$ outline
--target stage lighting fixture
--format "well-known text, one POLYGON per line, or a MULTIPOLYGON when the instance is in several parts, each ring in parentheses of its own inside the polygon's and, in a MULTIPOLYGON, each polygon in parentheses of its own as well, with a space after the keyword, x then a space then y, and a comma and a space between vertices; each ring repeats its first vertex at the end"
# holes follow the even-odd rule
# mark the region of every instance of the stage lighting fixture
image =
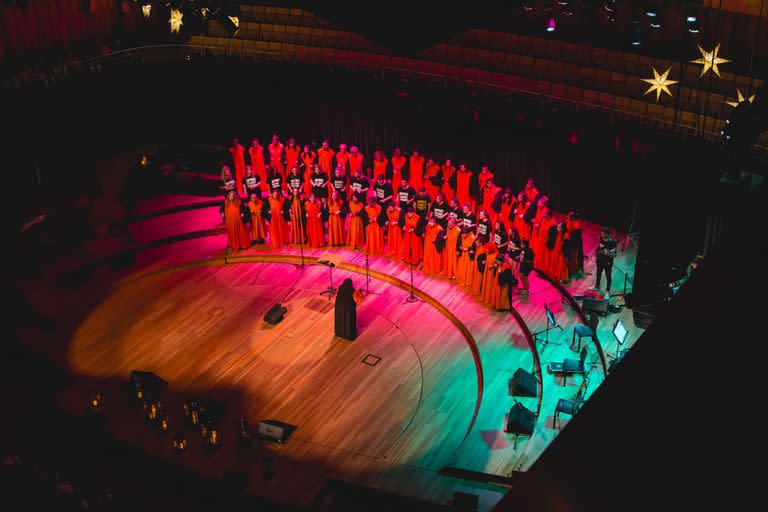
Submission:
POLYGON ((697 16, 693 13, 689 13, 686 17, 686 23, 687 29, 689 33, 699 33, 699 24, 697 16))
POLYGON ((534 10, 534 4, 533 0, 523 0, 522 5, 523 10, 530 12, 534 10))
POLYGON ((566 2, 560 1, 559 3, 561 6, 561 10, 562 14, 566 16, 570 16, 574 14, 573 6, 569 3, 571 2, 566 2))
POLYGON ((605 0, 604 5, 604 9, 609 12, 611 13, 615 12, 616 6, 616 1, 614 0, 605 0))
POLYGON ((556 28, 555 22, 555 18, 551 15, 547 20, 546 27, 546 31, 549 32, 554 32, 556 28))
POLYGON ((633 34, 633 38, 632 45, 636 47, 641 45, 641 40, 640 22, 638 17, 633 17, 633 26, 632 30, 633 34))
POLYGON ((152 6, 151 4, 147 4, 142 6, 142 11, 145 18, 147 19, 150 17, 152 6))

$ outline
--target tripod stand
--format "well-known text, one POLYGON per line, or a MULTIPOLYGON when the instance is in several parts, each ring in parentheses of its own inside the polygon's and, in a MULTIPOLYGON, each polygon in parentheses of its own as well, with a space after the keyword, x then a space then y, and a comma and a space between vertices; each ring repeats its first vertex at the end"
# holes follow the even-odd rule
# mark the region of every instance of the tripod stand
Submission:
POLYGON ((329 302, 336 293, 334 286, 333 288, 332 270, 335 265, 330 262, 326 263, 322 263, 327 265, 329 269, 329 285, 327 289, 320 292, 320 295, 328 295, 329 302))
MULTIPOLYGON (((409 252, 410 272, 410 293, 408 297, 404 300, 403 304, 407 303, 424 302, 414 295, 413 269, 414 265, 413 260, 412 246, 409 242, 409 252)), ((417 236, 412 231, 412 236, 417 236)))
POLYGON ((543 343, 545 349, 548 344, 560 345, 563 343, 557 342, 553 342, 548 339, 550 330, 556 328, 562 331, 562 327, 558 324, 556 322, 552 313, 549 309, 546 303, 544 305, 546 319, 547 321, 545 329, 532 334, 534 335, 535 343, 543 343), (545 333, 545 337, 540 339, 539 335, 542 333, 545 333))

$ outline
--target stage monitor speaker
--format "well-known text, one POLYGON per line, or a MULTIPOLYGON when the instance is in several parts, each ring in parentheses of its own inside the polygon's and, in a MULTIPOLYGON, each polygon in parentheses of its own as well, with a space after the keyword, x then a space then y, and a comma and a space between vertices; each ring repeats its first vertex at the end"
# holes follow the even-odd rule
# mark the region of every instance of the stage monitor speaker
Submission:
POLYGON ((475 494, 460 492, 456 491, 453 495, 452 506, 450 510, 466 512, 478 512, 479 496, 475 494))
POLYGON ((288 310, 280 304, 276 304, 265 314, 264 319, 268 324, 274 325, 278 323, 283 320, 284 315, 288 310))
POLYGON ((582 305, 582 311, 585 313, 593 312, 601 316, 605 316, 607 312, 608 308, 608 300, 584 298, 582 305))
POLYGON ((273 420, 263 420, 258 423, 257 432, 260 438, 282 443, 286 442, 296 427, 288 424, 273 420))
POLYGON ((645 329, 645 328, 649 327, 655 318, 654 314, 644 311, 636 307, 633 311, 633 322, 636 327, 645 329))
POLYGON ((513 433, 521 435, 532 435, 534 429, 535 417, 534 413, 519 403, 515 403, 515 405, 510 409, 505 430, 508 433, 513 433))
POLYGON ((538 386, 537 380, 534 375, 520 368, 518 368, 515 372, 510 382, 510 396, 532 397, 536 397, 538 386))

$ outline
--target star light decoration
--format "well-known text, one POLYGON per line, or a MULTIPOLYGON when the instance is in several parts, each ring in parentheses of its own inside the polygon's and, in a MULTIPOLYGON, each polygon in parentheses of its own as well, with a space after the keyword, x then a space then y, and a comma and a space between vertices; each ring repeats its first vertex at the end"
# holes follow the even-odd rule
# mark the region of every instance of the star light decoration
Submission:
POLYGON ((753 94, 747 98, 743 96, 741 91, 737 87, 737 101, 733 102, 734 101, 726 101, 725 103, 731 106, 736 107, 740 104, 746 101, 750 102, 751 103, 753 102, 755 98, 755 94, 753 94))
POLYGON ((144 15, 144 16, 147 20, 150 16, 152 6, 151 4, 147 4, 142 6, 142 11, 144 15))
POLYGON ((656 90, 656 101, 658 102, 662 91, 671 96, 672 95, 668 88, 668 86, 678 83, 678 81, 668 80, 667 78, 670 71, 671 67, 667 69, 663 74, 659 74, 654 66, 653 68, 654 78, 650 79, 641 79, 645 82, 651 84, 651 86, 644 94, 644 95, 656 90))
POLYGON ((700 76, 701 78, 710 68, 719 78, 720 76, 718 65, 721 64, 731 62, 730 60, 722 58, 718 56, 720 46, 719 42, 712 51, 708 52, 699 45, 697 46, 702 56, 702 58, 691 60, 690 63, 702 64, 703 66, 700 76))
POLYGON ((178 34, 181 26, 183 25, 182 19, 183 15, 180 10, 171 9, 170 14, 171 16, 169 20, 170 27, 171 33, 175 33, 178 34))

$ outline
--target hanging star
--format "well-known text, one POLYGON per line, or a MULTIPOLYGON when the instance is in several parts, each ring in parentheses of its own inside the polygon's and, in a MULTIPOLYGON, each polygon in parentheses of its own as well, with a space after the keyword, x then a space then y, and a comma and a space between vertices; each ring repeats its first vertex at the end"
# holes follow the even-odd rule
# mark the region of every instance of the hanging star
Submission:
POLYGON ((740 89, 737 88, 737 101, 734 102, 730 101, 726 101, 725 103, 731 106, 736 107, 740 104, 746 101, 753 102, 755 97, 755 94, 753 94, 748 98, 745 99, 740 90, 740 89))
POLYGON ((209 9, 204 7, 200 9, 200 13, 203 18, 206 19, 208 15, 209 9))
POLYGON ((700 76, 701 77, 711 68, 714 73, 719 77, 720 77, 718 66, 720 64, 731 62, 730 60, 719 57, 718 55, 720 44, 718 43, 712 51, 708 52, 699 45, 697 45, 699 50, 703 58, 692 60, 690 62, 703 65, 703 67, 700 76))
POLYGON ((654 79, 641 79, 645 82, 651 84, 651 86, 644 94, 644 95, 656 90, 657 103, 662 91, 671 96, 672 95, 667 86, 678 83, 678 81, 668 80, 667 77, 670 71, 671 67, 667 69, 661 76, 654 67, 653 69, 654 75, 654 79))
POLYGON ((171 33, 179 33, 179 28, 183 25, 182 21, 183 15, 179 10, 173 9, 170 11, 171 17, 169 21, 171 33))
POLYGON ((147 4, 142 6, 142 10, 145 17, 146 18, 148 19, 150 16, 152 6, 151 4, 147 4))

